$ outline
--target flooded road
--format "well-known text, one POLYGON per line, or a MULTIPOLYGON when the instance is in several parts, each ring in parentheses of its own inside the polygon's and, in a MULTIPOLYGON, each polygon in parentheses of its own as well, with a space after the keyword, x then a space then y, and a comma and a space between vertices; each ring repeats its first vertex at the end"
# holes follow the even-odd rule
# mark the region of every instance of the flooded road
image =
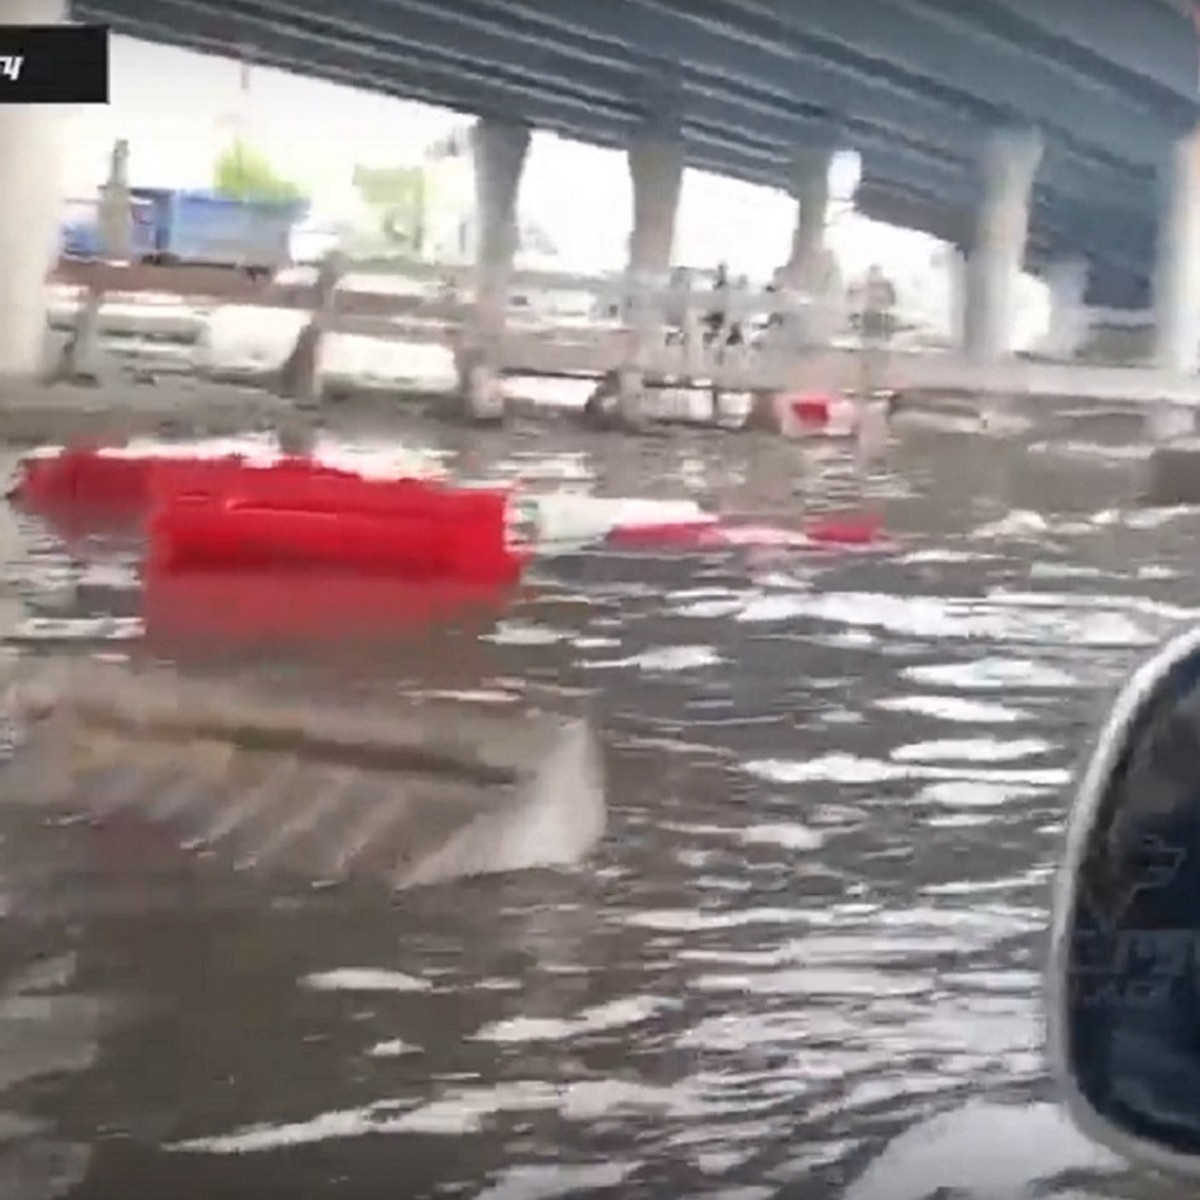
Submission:
MULTIPOLYGON (((1067 1127, 1044 1073, 1039 988, 1049 884, 1064 814, 1063 787, 1106 695, 1153 643, 1200 615, 1200 513, 1137 510, 1134 425, 1059 416, 1019 435, 996 437, 909 427, 864 479, 848 450, 689 434, 637 444, 548 431, 523 439, 445 433, 442 448, 481 469, 589 483, 611 494, 689 495, 760 514, 862 505, 883 513, 898 545, 888 553, 681 558, 591 554, 555 562, 495 621, 321 652, 327 670, 393 687, 528 690, 594 716, 605 741, 610 827, 598 855, 577 869, 476 879, 401 893, 293 886, 254 874, 197 873, 173 847, 148 839, 100 851, 82 827, 43 827, 0 813, 0 1196, 25 1197, 484 1197, 501 1200, 586 1196, 917 1200, 922 1197, 1166 1197, 1177 1192, 1113 1163, 1067 1127)), ((9 640, 18 653, 127 648, 139 635, 139 604, 129 551, 85 563, 32 521, 5 515, 9 640)))

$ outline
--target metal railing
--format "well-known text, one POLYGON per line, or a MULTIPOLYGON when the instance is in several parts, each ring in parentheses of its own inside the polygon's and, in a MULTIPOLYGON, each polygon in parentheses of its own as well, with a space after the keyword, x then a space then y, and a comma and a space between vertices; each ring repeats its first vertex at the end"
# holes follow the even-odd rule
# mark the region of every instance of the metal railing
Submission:
MULTIPOLYGON (((92 258, 61 257, 50 282, 76 290, 79 301, 57 374, 64 379, 95 378, 100 360, 101 310, 106 303, 133 301, 148 294, 176 296, 200 307, 230 304, 302 311, 308 318, 279 374, 277 389, 300 400, 315 400, 320 396, 320 344, 329 335, 352 335, 377 339, 444 342, 456 350, 473 339, 480 276, 475 268, 392 256, 353 258, 335 251, 318 268, 295 268, 270 274, 217 266, 154 261, 145 254, 134 225, 135 205, 124 174, 127 154, 118 143, 109 179, 95 204, 100 255, 92 258)), ((847 331, 843 320, 805 296, 764 288, 696 286, 677 272, 671 280, 635 280, 624 274, 593 275, 567 271, 517 270, 509 274, 507 335, 495 352, 497 369, 506 369, 505 348, 520 344, 539 351, 539 360, 556 345, 564 352, 549 357, 568 371, 571 353, 582 354, 581 368, 603 374, 624 364, 637 335, 653 329, 643 367, 659 374, 708 378, 732 369, 744 376, 751 363, 847 331), (583 295, 590 300, 578 319, 550 315, 536 300, 552 295, 583 295), (740 347, 713 333, 714 325, 743 334, 740 347)))

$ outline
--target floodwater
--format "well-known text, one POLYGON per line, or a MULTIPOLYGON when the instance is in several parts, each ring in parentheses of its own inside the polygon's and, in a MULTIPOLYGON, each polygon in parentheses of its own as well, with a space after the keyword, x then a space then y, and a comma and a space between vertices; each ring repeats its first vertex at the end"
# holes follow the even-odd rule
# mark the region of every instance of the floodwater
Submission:
MULTIPOLYGON (((917 1200, 922 1197, 1168 1197, 1174 1190, 1111 1161, 1071 1129, 1055 1103, 1043 1062, 1039 975, 1067 781, 1089 726, 1114 686, 1151 645, 1200 614, 1200 513, 1136 509, 1137 422, 1058 412, 1027 429, 987 435, 911 424, 865 473, 846 448, 691 434, 632 442, 551 430, 526 436, 443 433, 443 448, 477 470, 520 471, 622 494, 690 495, 761 513, 863 506, 882 512, 898 543, 888 553, 689 559, 594 554, 547 566, 514 607, 479 629, 440 628, 338 664, 410 687, 527 688, 590 712, 604 736, 610 828, 597 855, 577 868, 462 881, 398 894, 301 886, 250 872, 194 876, 153 839, 97 864, 79 826, 33 832, 0 813, 0 1196, 113 1200, 118 1197, 483 1197, 494 1200, 587 1196, 917 1200)), ((25 655, 52 648, 121 649, 138 636, 138 599, 128 557, 74 557, 34 522, 5 515, 9 642, 25 655)))

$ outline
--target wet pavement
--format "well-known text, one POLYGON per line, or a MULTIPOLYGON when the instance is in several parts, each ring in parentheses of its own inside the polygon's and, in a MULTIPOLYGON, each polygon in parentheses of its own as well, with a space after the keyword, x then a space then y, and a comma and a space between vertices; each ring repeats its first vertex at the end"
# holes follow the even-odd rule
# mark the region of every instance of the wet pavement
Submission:
MULTIPOLYGON (((1178 1191, 1114 1163, 1071 1130, 1054 1101, 1043 1063, 1039 973, 1068 777, 1108 693, 1152 644, 1200 615, 1200 513, 1135 508, 1140 465, 1136 421, 1059 414, 994 436, 910 424, 866 471, 848 448, 688 433, 634 442, 551 429, 523 434, 425 433, 472 470, 570 480, 610 493, 691 496, 762 516, 858 506, 881 512, 899 544, 885 554, 581 555, 545 565, 509 609, 470 624, 312 647, 314 669, 378 687, 525 691, 593 718, 605 742, 610 827, 599 853, 577 868, 454 882, 395 895, 369 888, 315 888, 255 871, 201 871, 170 843, 145 831, 125 842, 99 841, 89 829, 0 813, 0 1196, 25 1197, 479 1197, 530 1200, 562 1196, 913 1199, 924 1197, 1169 1197, 1178 1191)), ((4 515, 8 641, 15 654, 130 649, 142 635, 129 547, 67 550, 35 521, 4 515)), ((275 651, 239 651, 240 669, 279 670, 275 651)))

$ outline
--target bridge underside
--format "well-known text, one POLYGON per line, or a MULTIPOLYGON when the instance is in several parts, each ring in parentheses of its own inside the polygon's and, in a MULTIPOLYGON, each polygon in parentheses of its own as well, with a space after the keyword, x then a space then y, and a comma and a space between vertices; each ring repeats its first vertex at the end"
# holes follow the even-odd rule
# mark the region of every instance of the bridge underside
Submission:
POLYGON ((1038 127, 1046 148, 1035 182, 1028 265, 1036 271, 1055 258, 1084 255, 1093 262, 1091 301, 1110 306, 1146 305, 1160 207, 1157 175, 1175 139, 1192 130, 1200 112, 1196 31, 1183 0, 1063 0, 1035 6, 1019 0, 777 0, 457 0, 449 7, 436 0, 136 0, 72 0, 76 18, 107 23, 122 34, 218 53, 250 53, 257 62, 485 116, 516 119, 600 145, 624 146, 661 101, 663 80, 679 89, 688 164, 762 184, 788 188, 792 147, 828 141, 860 151, 864 168, 857 206, 867 215, 963 244, 981 189, 976 153, 986 131, 999 125, 1038 127))

